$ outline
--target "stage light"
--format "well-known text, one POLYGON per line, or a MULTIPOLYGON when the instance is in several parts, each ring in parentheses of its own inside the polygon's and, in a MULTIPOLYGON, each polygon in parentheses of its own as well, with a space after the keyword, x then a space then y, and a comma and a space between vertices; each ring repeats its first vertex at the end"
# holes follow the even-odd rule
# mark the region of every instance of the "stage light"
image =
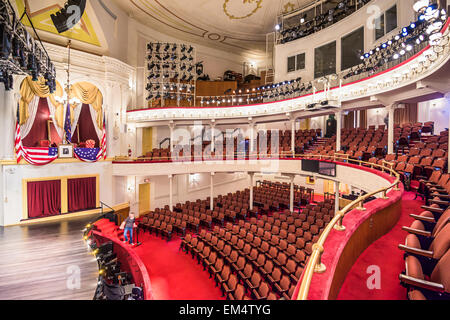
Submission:
POLYGON ((413 6, 414 11, 419 12, 423 11, 424 10, 429 6, 429 0, 419 0, 418 2, 417 0, 413 6))

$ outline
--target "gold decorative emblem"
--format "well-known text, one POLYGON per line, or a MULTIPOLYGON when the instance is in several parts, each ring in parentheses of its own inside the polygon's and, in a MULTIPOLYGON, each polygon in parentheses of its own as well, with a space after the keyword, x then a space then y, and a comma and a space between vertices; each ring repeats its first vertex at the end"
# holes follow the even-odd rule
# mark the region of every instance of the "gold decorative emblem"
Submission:
POLYGON ((231 19, 237 20, 240 19, 244 19, 249 17, 256 13, 261 7, 262 9, 262 1, 264 0, 242 0, 242 3, 245 4, 255 5, 255 6, 252 10, 252 11, 247 14, 239 16, 233 15, 235 14, 230 13, 228 7, 231 1, 232 0, 225 0, 223 6, 224 13, 231 19))
POLYGON ((295 10, 295 5, 291 2, 289 2, 285 4, 284 7, 284 12, 282 13, 287 13, 291 12, 295 10))

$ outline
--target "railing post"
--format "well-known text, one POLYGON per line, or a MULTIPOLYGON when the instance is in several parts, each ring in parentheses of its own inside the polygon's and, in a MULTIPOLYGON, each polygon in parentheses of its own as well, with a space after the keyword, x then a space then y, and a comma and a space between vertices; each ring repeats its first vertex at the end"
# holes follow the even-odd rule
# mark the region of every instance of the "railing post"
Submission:
POLYGON ((364 201, 362 201, 364 200, 360 201, 358 205, 357 210, 362 211, 366 211, 366 208, 364 208, 364 201))
POLYGON ((324 250, 323 246, 316 243, 312 246, 312 250, 314 251, 318 250, 319 254, 318 260, 317 263, 314 268, 314 272, 317 273, 324 273, 326 270, 326 266, 321 262, 321 258, 324 251, 324 250))
POLYGON ((334 229, 338 231, 345 231, 346 229, 346 228, 343 224, 344 213, 343 215, 340 211, 338 214, 340 217, 340 218, 337 223, 336 225, 335 223, 334 229))
POLYGON ((387 190, 383 190, 382 193, 382 197, 381 198, 386 200, 390 198, 388 197, 387 196, 387 190))

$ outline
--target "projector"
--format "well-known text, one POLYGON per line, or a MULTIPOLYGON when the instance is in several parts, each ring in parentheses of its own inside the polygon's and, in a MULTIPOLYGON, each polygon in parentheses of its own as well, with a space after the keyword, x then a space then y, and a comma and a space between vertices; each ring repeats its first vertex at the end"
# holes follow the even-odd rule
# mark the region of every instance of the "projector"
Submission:
POLYGON ((317 103, 311 103, 313 104, 309 104, 306 106, 306 110, 311 111, 315 111, 320 109, 321 105, 317 103))
POLYGON ((337 100, 326 100, 321 102, 322 109, 326 109, 337 108, 339 107, 339 104, 337 100))
POLYGON ((54 25, 58 32, 58 33, 62 33, 69 30, 77 24, 80 20, 85 10, 86 4, 86 0, 69 0, 62 9, 54 14, 51 14, 51 18, 54 25))

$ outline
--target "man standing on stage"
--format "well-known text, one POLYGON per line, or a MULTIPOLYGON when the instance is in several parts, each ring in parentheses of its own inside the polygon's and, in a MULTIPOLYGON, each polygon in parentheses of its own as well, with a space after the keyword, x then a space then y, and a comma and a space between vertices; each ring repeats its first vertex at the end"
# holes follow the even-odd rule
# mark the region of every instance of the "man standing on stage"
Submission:
POLYGON ((130 212, 129 215, 126 220, 122 223, 120 228, 124 230, 124 236, 125 240, 122 242, 126 242, 125 243, 129 241, 130 245, 134 245, 133 240, 133 227, 134 229, 137 225, 135 223, 135 216, 133 212, 130 212), (129 239, 128 237, 128 233, 130 234, 129 239))

